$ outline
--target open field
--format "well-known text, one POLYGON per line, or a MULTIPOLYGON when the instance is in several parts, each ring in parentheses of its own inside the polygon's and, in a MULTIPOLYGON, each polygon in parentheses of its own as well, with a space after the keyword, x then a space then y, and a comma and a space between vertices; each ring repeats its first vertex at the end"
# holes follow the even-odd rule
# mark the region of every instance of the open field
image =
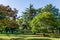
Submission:
POLYGON ((60 38, 54 38, 50 37, 52 38, 48 37, 39 37, 39 35, 16 35, 10 34, 12 35, 8 34, 10 35, 2 34, 0 34, 0 40, 60 40, 60 38))

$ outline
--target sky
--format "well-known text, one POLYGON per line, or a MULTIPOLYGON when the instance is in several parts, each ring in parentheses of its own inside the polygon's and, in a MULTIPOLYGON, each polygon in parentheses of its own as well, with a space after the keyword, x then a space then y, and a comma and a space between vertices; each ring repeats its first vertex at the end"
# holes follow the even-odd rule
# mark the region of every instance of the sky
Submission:
POLYGON ((7 5, 8 5, 12 8, 16 8, 18 11, 18 16, 21 16, 22 15, 22 11, 25 11, 26 8, 29 7, 30 4, 33 4, 34 8, 38 9, 39 8, 46 6, 48 4, 52 4, 53 6, 57 6, 55 7, 60 9, 60 0, 0 0, 0 4, 7 5))

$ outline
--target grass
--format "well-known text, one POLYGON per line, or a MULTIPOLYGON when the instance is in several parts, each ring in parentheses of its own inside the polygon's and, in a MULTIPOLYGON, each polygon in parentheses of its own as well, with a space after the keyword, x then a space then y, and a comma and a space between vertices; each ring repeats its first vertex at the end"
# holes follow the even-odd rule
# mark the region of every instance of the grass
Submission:
POLYGON ((38 35, 23 35, 11 34, 0 34, 0 40, 60 40, 60 38, 55 38, 45 37, 41 37, 38 35))
POLYGON ((26 39, 29 40, 52 40, 50 39, 26 39))

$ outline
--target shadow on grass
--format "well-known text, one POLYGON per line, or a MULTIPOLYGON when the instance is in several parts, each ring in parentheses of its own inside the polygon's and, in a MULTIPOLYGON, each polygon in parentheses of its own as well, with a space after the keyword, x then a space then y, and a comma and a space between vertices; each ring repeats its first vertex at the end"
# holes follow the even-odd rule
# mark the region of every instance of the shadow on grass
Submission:
POLYGON ((29 40, 52 40, 50 39, 26 39, 29 40))
POLYGON ((22 38, 11 38, 13 39, 9 39, 12 40, 25 40, 22 38))
POLYGON ((13 38, 9 39, 0 39, 1 40, 52 40, 50 39, 37 39, 39 38, 35 39, 30 39, 18 38, 13 38))
POLYGON ((22 38, 17 38, 5 39, 0 38, 0 40, 25 40, 22 38))

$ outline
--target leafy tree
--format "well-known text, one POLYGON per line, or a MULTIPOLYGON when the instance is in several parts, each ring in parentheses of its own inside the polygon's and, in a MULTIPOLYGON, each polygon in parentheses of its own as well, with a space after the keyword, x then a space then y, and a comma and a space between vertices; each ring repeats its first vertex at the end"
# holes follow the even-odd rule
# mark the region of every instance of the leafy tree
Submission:
MULTIPOLYGON (((15 23, 18 11, 14 8, 14 10, 11 10, 13 9, 9 6, 0 5, 0 27, 1 29, 7 27, 14 27, 10 25, 14 23, 16 24, 16 21, 15 23)), ((17 25, 16 27, 18 27, 17 25)))
POLYGON ((10 9, 10 6, 8 6, 0 5, 0 13, 3 14, 3 15, 9 17, 7 16, 12 17, 18 16, 17 15, 17 9, 16 11, 15 7, 13 11, 11 7, 10 9))
POLYGON ((51 4, 47 4, 44 8, 40 8, 39 7, 38 12, 51 12, 56 16, 58 16, 59 12, 59 9, 54 6, 51 4))
POLYGON ((60 15, 59 13, 57 17, 56 17, 58 24, 57 28, 56 26, 57 32, 58 33, 60 33, 60 15))
POLYGON ((37 14, 40 13, 42 13, 42 8, 38 8, 37 10, 37 14))
POLYGON ((58 26, 57 21, 57 20, 53 14, 54 13, 48 12, 44 12, 40 13, 34 18, 33 19, 30 23, 30 26, 33 28, 31 29, 33 34, 34 33, 37 32, 35 33, 40 32, 38 33, 43 32, 49 32, 47 31, 51 28, 56 29, 54 28, 58 26))
POLYGON ((36 9, 32 7, 34 6, 32 5, 30 5, 29 8, 28 7, 24 13, 23 11, 23 17, 22 15, 23 21, 23 23, 22 23, 24 27, 23 26, 23 30, 24 28, 28 29, 29 27, 29 23, 36 15, 36 9))

